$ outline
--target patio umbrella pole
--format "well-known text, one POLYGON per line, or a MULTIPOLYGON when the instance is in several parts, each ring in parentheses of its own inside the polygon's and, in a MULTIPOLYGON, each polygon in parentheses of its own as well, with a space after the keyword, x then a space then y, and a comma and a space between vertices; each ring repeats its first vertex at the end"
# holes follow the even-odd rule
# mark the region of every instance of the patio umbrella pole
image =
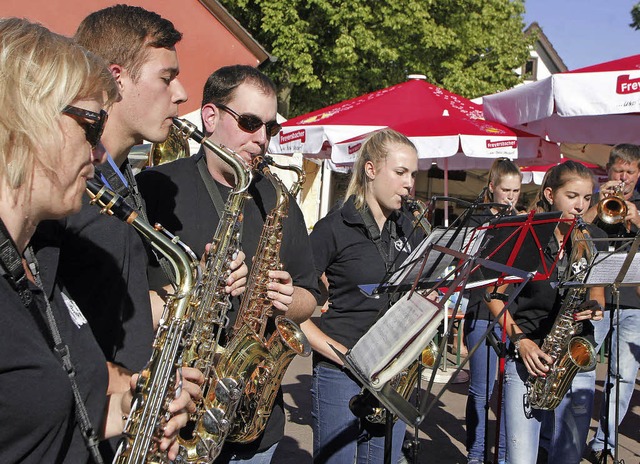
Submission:
MULTIPOLYGON (((447 197, 449 196, 448 174, 448 158, 444 158, 444 196, 447 197)), ((444 227, 449 227, 449 221, 448 208, 449 202, 445 200, 444 203, 444 227)), ((446 331, 446 326, 445 329, 446 331)))

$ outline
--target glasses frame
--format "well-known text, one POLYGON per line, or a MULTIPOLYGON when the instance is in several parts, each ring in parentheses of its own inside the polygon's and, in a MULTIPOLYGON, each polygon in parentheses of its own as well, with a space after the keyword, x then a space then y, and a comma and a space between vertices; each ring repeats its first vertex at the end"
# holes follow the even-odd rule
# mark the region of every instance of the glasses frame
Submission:
POLYGON ((283 128, 276 120, 264 122, 257 116, 250 114, 239 114, 225 105, 221 104, 213 104, 218 108, 230 114, 236 121, 239 128, 248 133, 255 133, 264 125, 266 129, 266 133, 269 138, 274 137, 283 128))
POLYGON ((104 110, 102 110, 98 113, 85 109, 69 105, 67 105, 61 112, 74 118, 84 130, 86 139, 90 144, 92 148, 96 148, 103 133, 106 122, 108 118, 108 113, 104 110), (87 119, 93 121, 88 123, 87 119))

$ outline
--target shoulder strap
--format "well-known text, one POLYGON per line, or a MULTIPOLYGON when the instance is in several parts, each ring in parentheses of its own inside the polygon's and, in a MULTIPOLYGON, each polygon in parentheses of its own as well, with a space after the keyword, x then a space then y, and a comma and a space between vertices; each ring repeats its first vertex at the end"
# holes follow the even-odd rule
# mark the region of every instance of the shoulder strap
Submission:
POLYGON ((365 207, 364 209, 358 211, 368 232, 369 237, 375 245, 385 264, 386 271, 392 270, 393 264, 395 260, 394 243, 397 238, 397 230, 395 221, 390 218, 385 224, 389 223, 390 232, 389 248, 388 252, 384 249, 379 228, 372 215, 369 208, 365 207))
MULTIPOLYGON (((32 251, 29 247, 25 252, 25 256, 32 272, 37 286, 42 292, 45 302, 45 321, 54 342, 54 351, 60 358, 63 366, 69 378, 74 397, 75 407, 75 414, 87 448, 96 464, 104 464, 98 448, 99 439, 92 425, 75 377, 76 371, 71 359, 68 347, 62 340, 47 296, 38 272, 36 259, 32 251)), ((0 263, 6 272, 5 277, 18 292, 24 306, 28 309, 34 300, 32 292, 28 289, 26 274, 22 265, 22 260, 15 243, 11 238, 3 222, 0 219, 0 263)))
POLYGON ((211 175, 208 170, 204 153, 202 155, 197 162, 197 168, 216 210, 219 218, 222 218, 224 211, 224 202, 220 193, 211 175))

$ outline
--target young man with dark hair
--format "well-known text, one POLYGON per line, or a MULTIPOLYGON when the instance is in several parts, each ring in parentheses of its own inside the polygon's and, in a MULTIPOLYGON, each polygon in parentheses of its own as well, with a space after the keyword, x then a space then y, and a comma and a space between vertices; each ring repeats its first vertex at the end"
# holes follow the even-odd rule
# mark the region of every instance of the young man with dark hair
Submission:
MULTIPOLYGON (((161 222, 170 231, 176 234, 199 255, 204 254, 204 247, 214 232, 221 216, 216 207, 215 191, 224 202, 235 183, 234 170, 205 146, 198 154, 142 172, 137 178, 151 220, 161 222), (216 190, 209 193, 208 185, 216 190)), ((221 68, 212 74, 205 85, 202 112, 204 132, 210 141, 233 150, 248 163, 256 156, 266 152, 269 141, 281 128, 276 121, 276 89, 270 79, 253 67, 237 65, 221 68)), ((298 323, 307 319, 314 311, 319 295, 306 226, 301 212, 294 198, 290 198, 288 216, 283 223, 283 236, 280 257, 284 270, 269 271, 270 282, 267 297, 272 301, 275 315, 282 314, 298 323)), ((278 441, 283 437, 285 423, 282 393, 279 389, 276 402, 264 432, 257 440, 247 444, 227 444, 215 463, 235 462, 270 463, 278 441)), ((254 179, 249 188, 250 199, 245 202, 241 245, 249 263, 258 252, 258 244, 265 217, 275 207, 275 190, 267 179, 255 172, 254 179)), ((234 303, 235 310, 231 311, 229 327, 233 326, 237 308, 234 303)), ((150 268, 150 275, 154 275, 154 268, 150 268)))

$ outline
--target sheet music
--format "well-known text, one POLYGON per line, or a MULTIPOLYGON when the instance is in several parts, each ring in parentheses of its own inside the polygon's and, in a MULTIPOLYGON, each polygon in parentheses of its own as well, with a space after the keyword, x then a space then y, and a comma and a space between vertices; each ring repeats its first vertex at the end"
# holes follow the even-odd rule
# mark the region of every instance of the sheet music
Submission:
POLYGON ((358 369, 371 383, 373 388, 380 389, 384 384, 414 361, 433 338, 443 318, 444 310, 418 292, 414 292, 410 297, 407 293, 384 314, 356 344, 350 351, 347 356, 358 369))
MULTIPOLYGON (((421 268, 421 263, 429 245, 433 244, 437 244, 445 246, 453 237, 456 229, 437 228, 415 248, 389 280, 389 285, 392 286, 414 281, 418 274, 421 268)), ((447 268, 453 262, 454 256, 437 252, 431 252, 428 257, 422 272, 422 278, 430 276, 434 282, 440 276, 442 276, 447 268)), ((463 228, 449 246, 449 248, 459 251, 465 250, 469 247, 470 241, 473 235, 471 232, 474 227, 463 228)), ((474 243, 480 243, 481 237, 474 238, 474 243)))
MULTIPOLYGON (((606 286, 612 284, 617 277, 629 253, 624 252, 598 252, 595 257, 592 267, 589 269, 585 284, 599 286, 606 286)), ((630 285, 640 283, 640 254, 636 254, 621 283, 630 285)))

